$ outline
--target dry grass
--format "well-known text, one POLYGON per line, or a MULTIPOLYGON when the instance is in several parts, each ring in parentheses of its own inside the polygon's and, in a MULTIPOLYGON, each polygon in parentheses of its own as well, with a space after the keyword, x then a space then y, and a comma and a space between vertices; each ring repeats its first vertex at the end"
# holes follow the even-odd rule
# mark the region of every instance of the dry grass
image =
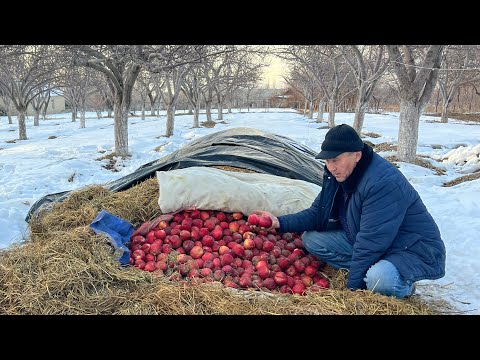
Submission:
POLYGON ((397 146, 393 144, 386 142, 382 143, 380 143, 375 145, 374 149, 376 152, 387 151, 397 151, 397 146))
POLYGON ((125 191, 113 193, 100 186, 90 186, 74 192, 63 202, 54 205, 51 210, 40 213, 33 217, 30 224, 31 236, 25 243, 13 245, 0 252, 0 314, 226 314, 246 314, 250 315, 271 314, 359 314, 392 315, 396 314, 425 315, 439 313, 417 296, 402 300, 371 293, 367 291, 350 291, 345 289, 346 272, 328 267, 323 268, 331 283, 331 289, 318 292, 310 292, 303 296, 257 291, 238 290, 227 288, 216 282, 197 284, 185 281, 174 281, 165 276, 131 267, 121 267, 114 255, 112 247, 105 236, 95 234, 88 226, 102 209, 128 221, 136 228, 146 220, 151 220, 159 216, 157 179, 153 177, 125 191))
POLYGON ((367 136, 373 138, 377 138, 381 136, 380 134, 372 132, 368 132, 366 133, 362 133, 362 135, 367 136))

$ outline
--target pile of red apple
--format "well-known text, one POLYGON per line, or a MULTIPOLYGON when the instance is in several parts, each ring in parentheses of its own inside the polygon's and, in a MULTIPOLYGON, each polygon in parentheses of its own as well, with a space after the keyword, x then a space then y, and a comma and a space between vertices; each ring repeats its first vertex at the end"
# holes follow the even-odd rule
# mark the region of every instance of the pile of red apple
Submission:
MULTIPOLYGON (((163 220, 147 231, 135 231, 132 235, 130 243, 131 256, 130 264, 140 269, 165 275, 175 280, 188 279, 195 282, 219 281, 229 288, 265 290, 304 295, 307 288, 314 292, 329 287, 329 283, 320 271, 324 264, 314 256, 304 253, 300 233, 279 233, 274 229, 267 230, 272 225, 270 216, 251 214, 247 217, 241 212, 228 213, 214 210, 194 210, 176 213, 170 221, 163 220)), ((138 228, 149 229, 143 225, 138 228)))

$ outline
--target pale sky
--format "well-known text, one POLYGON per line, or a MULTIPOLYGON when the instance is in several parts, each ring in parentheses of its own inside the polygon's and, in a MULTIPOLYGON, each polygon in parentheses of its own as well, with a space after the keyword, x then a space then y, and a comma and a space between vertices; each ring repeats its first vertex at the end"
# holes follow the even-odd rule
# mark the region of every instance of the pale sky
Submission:
POLYGON ((281 76, 286 73, 286 67, 282 60, 276 57, 272 56, 269 60, 270 64, 265 70, 265 72, 262 83, 271 88, 283 88, 285 84, 281 76))

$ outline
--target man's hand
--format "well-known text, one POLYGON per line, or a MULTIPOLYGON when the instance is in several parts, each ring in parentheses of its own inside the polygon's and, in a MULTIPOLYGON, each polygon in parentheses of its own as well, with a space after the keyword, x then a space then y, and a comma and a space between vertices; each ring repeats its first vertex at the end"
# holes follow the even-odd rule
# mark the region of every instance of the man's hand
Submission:
POLYGON ((264 229, 266 230, 269 230, 275 228, 279 228, 280 226, 278 218, 272 214, 266 211, 258 210, 254 210, 253 213, 259 216, 269 216, 272 221, 272 226, 268 228, 264 229))

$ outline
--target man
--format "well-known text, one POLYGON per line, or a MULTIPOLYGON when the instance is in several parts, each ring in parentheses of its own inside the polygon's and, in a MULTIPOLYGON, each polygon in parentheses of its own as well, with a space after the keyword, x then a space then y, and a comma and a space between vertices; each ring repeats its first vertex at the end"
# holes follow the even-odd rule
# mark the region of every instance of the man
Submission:
POLYGON ((437 225, 423 203, 418 193, 398 169, 373 151, 371 147, 363 143, 355 130, 347 124, 341 124, 328 131, 321 146, 321 151, 315 158, 324 159, 326 163, 322 189, 310 207, 297 213, 277 217, 267 212, 257 210, 258 214, 265 213, 271 216, 273 226, 280 232, 303 232, 302 241, 307 251, 334 267, 348 269, 347 288, 352 289, 367 289, 381 294, 403 298, 412 294, 415 289, 414 282, 424 279, 438 279, 445 275, 445 248, 437 225))

